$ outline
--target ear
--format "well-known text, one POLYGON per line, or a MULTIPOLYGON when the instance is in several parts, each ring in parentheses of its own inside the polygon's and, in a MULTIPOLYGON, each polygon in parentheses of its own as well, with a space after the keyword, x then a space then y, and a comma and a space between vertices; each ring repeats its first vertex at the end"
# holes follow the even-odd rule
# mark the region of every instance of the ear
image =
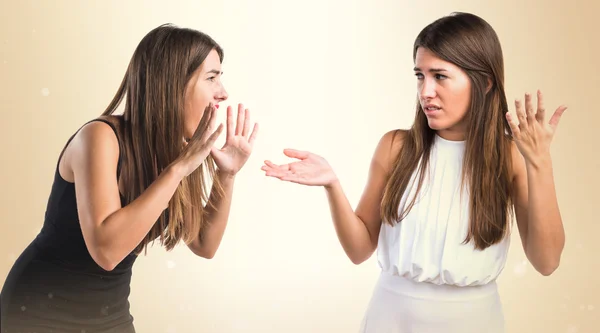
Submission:
POLYGON ((489 92, 493 86, 492 80, 489 78, 487 78, 488 84, 486 88, 486 94, 489 93, 489 92))

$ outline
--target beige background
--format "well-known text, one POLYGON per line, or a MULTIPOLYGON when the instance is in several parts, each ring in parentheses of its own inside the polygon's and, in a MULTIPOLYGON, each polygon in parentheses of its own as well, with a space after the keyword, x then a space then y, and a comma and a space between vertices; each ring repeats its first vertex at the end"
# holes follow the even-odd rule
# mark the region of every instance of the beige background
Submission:
POLYGON ((12 263, 41 227, 58 153, 69 136, 84 122, 100 114, 114 94, 137 43, 151 29, 167 21, 211 34, 225 49, 224 82, 230 94, 229 104, 246 103, 262 127, 254 154, 238 178, 230 224, 215 260, 202 260, 182 246, 169 253, 156 246, 134 266, 131 302, 138 332, 356 332, 379 272, 375 258, 357 267, 346 258, 335 235, 323 189, 288 185, 264 177, 260 169, 263 159, 286 160, 280 151, 286 147, 310 150, 326 157, 336 170, 353 205, 357 203, 365 182, 371 154, 381 134, 391 129, 411 125, 416 92, 410 48, 418 32, 431 21, 453 11, 468 11, 482 16, 497 29, 505 54, 507 93, 510 101, 538 88, 544 91, 548 108, 567 103, 568 107, 553 145, 556 184, 568 240, 560 269, 550 277, 539 276, 527 262, 515 233, 509 261, 499 281, 509 332, 600 332, 600 310, 598 189, 600 185, 597 136, 591 134, 600 120, 597 103, 599 83, 597 26, 593 22, 600 8, 597 1, 503 1, 483 3, 479 0, 381 1, 243 1, 225 0, 161 3, 144 1, 2 1, 0 8, 0 147, 2 154, 0 208, 0 283, 4 282, 12 263))

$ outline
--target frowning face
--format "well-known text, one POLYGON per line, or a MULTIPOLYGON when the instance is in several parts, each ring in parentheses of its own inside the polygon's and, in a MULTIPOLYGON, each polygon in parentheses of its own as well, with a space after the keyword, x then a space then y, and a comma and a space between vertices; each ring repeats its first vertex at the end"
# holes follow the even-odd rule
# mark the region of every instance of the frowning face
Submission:
POLYGON ((471 82, 465 71, 453 64, 439 58, 430 50, 421 47, 417 51, 415 62, 415 74, 417 78, 417 88, 420 105, 427 118, 430 128, 437 131, 439 135, 449 140, 463 140, 466 128, 465 117, 469 108, 471 95, 471 82))

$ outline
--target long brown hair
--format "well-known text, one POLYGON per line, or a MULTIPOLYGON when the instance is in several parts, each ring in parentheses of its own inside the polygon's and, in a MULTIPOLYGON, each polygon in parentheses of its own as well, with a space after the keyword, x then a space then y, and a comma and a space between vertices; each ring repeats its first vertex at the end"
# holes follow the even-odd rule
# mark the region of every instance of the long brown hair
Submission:
MULTIPOLYGON (((413 51, 413 59, 415 61, 418 47, 426 48, 441 59, 454 64, 466 72, 471 82, 471 100, 466 116, 467 131, 465 140, 466 144, 462 175, 463 185, 468 185, 470 196, 469 228, 464 243, 473 242, 476 249, 484 249, 500 241, 507 235, 512 209, 511 196, 511 141, 510 128, 505 118, 508 108, 504 88, 504 68, 502 50, 498 37, 493 29, 486 21, 475 15, 466 13, 454 13, 435 21, 423 29, 415 40, 413 51), (487 90, 489 81, 492 87, 487 90)), ((413 173, 420 167, 417 192, 421 189, 421 184, 426 171, 435 133, 428 125, 427 118, 417 100, 415 120, 413 126, 406 132, 401 149, 385 189, 381 207, 383 220, 387 223, 399 222, 405 218, 414 205, 417 195, 413 198, 399 214, 399 205, 413 173)))
MULTIPOLYGON (((107 116, 112 115, 125 98, 124 112, 119 126, 122 140, 121 150, 124 161, 121 176, 126 204, 133 201, 158 177, 161 172, 179 156, 183 148, 184 126, 184 97, 187 84, 194 73, 201 65, 212 50, 216 50, 223 62, 223 50, 210 36, 198 31, 166 24, 151 30, 140 42, 131 59, 125 75, 115 96, 102 115, 107 116)), ((140 244, 136 247, 135 252, 139 253, 158 237, 163 245, 170 251, 182 239, 187 243, 198 237, 205 222, 206 210, 203 206, 208 203, 209 191, 207 175, 211 179, 221 195, 222 189, 217 177, 215 164, 210 155, 200 167, 181 182, 165 210, 140 244)))

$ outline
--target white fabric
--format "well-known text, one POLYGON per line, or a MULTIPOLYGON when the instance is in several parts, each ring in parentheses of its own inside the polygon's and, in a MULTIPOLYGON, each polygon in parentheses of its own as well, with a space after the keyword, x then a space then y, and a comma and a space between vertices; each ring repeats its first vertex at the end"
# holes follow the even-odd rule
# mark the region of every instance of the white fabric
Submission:
POLYGON ((505 329, 502 308, 495 281, 481 286, 471 287, 460 287, 427 283, 419 283, 402 277, 390 275, 382 272, 365 315, 359 333, 366 333, 503 333, 505 329))
MULTIPOLYGON (((472 243, 463 244, 469 226, 469 195, 468 186, 460 187, 465 143, 446 140, 436 135, 430 158, 429 165, 418 199, 406 218, 393 226, 382 222, 378 244, 377 257, 382 272, 363 320, 360 333, 504 333, 504 321, 502 308, 495 281, 504 268, 510 241, 508 236, 500 243, 481 251, 474 249, 472 243)), ((400 203, 400 212, 415 194, 419 173, 417 168, 400 203)))
MULTIPOLYGON (((417 201, 405 219, 393 226, 382 222, 378 244, 377 258, 382 271, 394 275, 398 275, 417 282, 427 282, 440 285, 468 286, 481 285, 494 281, 504 268, 511 237, 506 237, 503 241, 482 251, 475 250, 472 243, 462 244, 468 231, 469 201, 468 186, 464 186, 461 193, 460 185, 465 143, 461 141, 448 141, 436 135, 430 158, 428 170, 417 201)), ((418 172, 416 170, 400 203, 400 209, 409 204, 417 188, 418 172)))

